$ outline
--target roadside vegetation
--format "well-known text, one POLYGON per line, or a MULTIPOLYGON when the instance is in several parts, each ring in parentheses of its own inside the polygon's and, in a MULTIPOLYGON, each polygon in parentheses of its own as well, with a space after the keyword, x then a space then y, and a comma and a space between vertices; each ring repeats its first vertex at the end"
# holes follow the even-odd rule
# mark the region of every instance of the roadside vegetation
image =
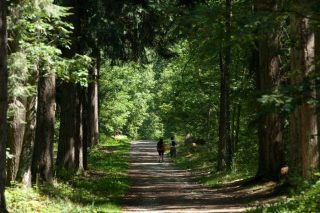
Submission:
MULTIPOLYGON (((257 191, 259 190, 272 191, 272 196, 277 197, 270 202, 262 203, 246 212, 250 213, 314 213, 320 211, 320 174, 316 172, 314 179, 306 181, 293 177, 285 177, 281 182, 271 182, 267 180, 263 181, 254 181, 256 169, 254 165, 253 161, 238 161, 234 162, 234 165, 238 165, 230 172, 218 172, 213 168, 216 168, 216 162, 211 153, 212 146, 207 144, 202 145, 190 144, 186 144, 183 142, 183 138, 180 137, 181 142, 178 148, 178 153, 177 158, 173 160, 177 166, 193 173, 196 181, 209 187, 218 188, 238 183, 239 186, 244 183, 247 190, 257 191), (288 178, 291 178, 290 182, 296 184, 288 184, 288 178)), ((251 152, 248 152, 246 157, 255 159, 251 152)))
POLYGON ((117 139, 109 138, 102 136, 100 144, 91 150, 88 161, 89 169, 83 173, 71 178, 65 176, 63 181, 59 180, 55 180, 53 185, 46 184, 24 190, 20 184, 14 184, 6 190, 6 194, 8 203, 8 210, 11 212, 20 212, 27 213, 44 212, 48 213, 65 212, 71 213, 80 212, 121 212, 120 205, 121 198, 125 195, 129 187, 127 175, 128 169, 128 154, 130 145, 128 139, 124 138, 117 139))
MULTIPOLYGON (((320 180, 314 181, 316 180, 309 180, 311 181, 301 183, 299 188, 295 188, 289 187, 286 188, 288 197, 284 199, 280 199, 280 200, 276 202, 258 206, 257 208, 251 210, 247 212, 252 213, 303 213, 315 213, 320 211, 320 180)), ((320 177, 319 176, 318 172, 316 176, 320 177)))

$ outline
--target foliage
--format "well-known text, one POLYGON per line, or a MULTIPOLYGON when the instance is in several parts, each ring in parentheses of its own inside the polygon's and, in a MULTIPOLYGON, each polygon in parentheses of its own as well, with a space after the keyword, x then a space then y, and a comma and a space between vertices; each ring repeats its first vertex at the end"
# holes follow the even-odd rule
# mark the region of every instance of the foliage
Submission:
POLYGON ((101 114, 101 121, 106 124, 103 128, 110 134, 114 134, 118 132, 134 137, 138 137, 138 131, 146 118, 149 102, 153 96, 150 92, 154 85, 154 74, 151 66, 147 65, 141 66, 128 63, 121 66, 110 66, 106 63, 102 69, 104 71, 101 76, 100 87, 102 102, 102 108, 104 109, 101 114))
MULTIPOLYGON (((255 167, 252 167, 253 162, 251 160, 243 162, 241 158, 235 158, 234 165, 237 165, 236 168, 233 168, 232 172, 223 173, 215 171, 217 160, 217 154, 214 148, 209 144, 201 145, 197 145, 187 144, 180 141, 177 151, 177 157, 175 160, 176 165, 193 173, 194 173, 197 178, 197 181, 201 183, 212 187, 219 186, 223 184, 231 182, 236 180, 249 178, 254 176, 256 169, 255 167)), ((235 156, 242 155, 243 157, 243 153, 239 152, 235 156)), ((249 153, 245 153, 246 155, 249 153)))
POLYGON ((19 3, 10 3, 9 8, 10 15, 8 18, 9 52, 8 64, 9 72, 9 94, 10 100, 8 117, 12 117, 17 111, 25 109, 18 97, 31 97, 37 95, 37 76, 44 75, 49 72, 54 73, 59 66, 58 65, 62 59, 60 58, 61 52, 57 45, 68 45, 68 36, 72 27, 61 19, 67 15, 67 9, 53 4, 51 1, 23 1, 19 3))
POLYGON ((64 59, 60 61, 57 65, 57 75, 61 80, 74 83, 74 84, 78 84, 82 86, 82 87, 86 87, 88 84, 88 69, 90 69, 92 65, 92 60, 89 56, 76 54, 75 56, 70 59, 64 59))
POLYGON ((128 167, 128 157, 129 145, 128 140, 116 140, 111 138, 101 137, 101 142, 100 146, 91 151, 89 162, 90 169, 85 174, 77 176, 75 179, 70 179, 66 182, 55 182, 53 186, 47 185, 41 185, 37 187, 29 189, 23 189, 18 185, 8 188, 6 192, 8 207, 12 212, 70 212, 120 212, 119 202, 121 197, 123 197, 128 189, 128 181, 127 177, 128 167))
POLYGON ((291 197, 284 200, 281 200, 271 204, 259 206, 258 208, 251 210, 247 212, 256 213, 266 213, 270 212, 282 213, 286 212, 295 213, 303 212, 310 213, 317 212, 320 208, 320 180, 316 181, 316 183, 310 184, 309 183, 309 187, 305 187, 304 190, 297 192, 291 197))
POLYGON ((153 112, 151 108, 149 108, 148 112, 145 117, 145 119, 139 130, 139 137, 143 139, 157 139, 163 136, 163 124, 160 119, 154 111, 153 112))

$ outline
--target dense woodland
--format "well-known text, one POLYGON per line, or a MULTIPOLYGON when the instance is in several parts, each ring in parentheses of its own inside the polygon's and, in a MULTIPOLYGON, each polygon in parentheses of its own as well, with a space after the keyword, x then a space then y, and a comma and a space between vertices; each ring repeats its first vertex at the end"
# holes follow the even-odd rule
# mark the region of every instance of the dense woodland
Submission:
POLYGON ((0 0, 0 189, 0 212, 6 212, 5 188, 14 182, 22 183, 26 187, 33 187, 39 184, 50 184, 56 179, 63 181, 65 176, 80 174, 89 168, 87 161, 93 148, 98 145, 102 136, 126 135, 133 139, 155 139, 176 135, 180 146, 207 146, 208 161, 213 163, 213 171, 226 172, 250 170, 258 180, 282 181, 283 177, 293 186, 303 181, 319 177, 319 160, 318 125, 320 121, 319 110, 319 83, 320 5, 319 1, 241 0, 236 1, 226 0, 114 0, 110 1, 96 0, 0 0))

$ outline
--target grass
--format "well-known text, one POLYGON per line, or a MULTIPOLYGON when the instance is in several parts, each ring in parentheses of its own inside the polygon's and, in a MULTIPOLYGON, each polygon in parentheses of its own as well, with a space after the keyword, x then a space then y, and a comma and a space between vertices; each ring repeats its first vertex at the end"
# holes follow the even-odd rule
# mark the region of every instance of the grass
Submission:
POLYGON ((293 192, 290 198, 280 200, 274 203, 259 206, 255 209, 248 211, 250 213, 307 213, 316 213, 320 212, 320 178, 318 180, 312 183, 304 183, 302 188, 293 192))
MULTIPOLYGON (((211 187, 222 187, 236 181, 247 180, 255 176, 255 170, 251 162, 247 159, 247 164, 236 162, 234 162, 235 166, 232 171, 223 173, 219 172, 216 172, 215 168, 217 167, 216 163, 217 159, 212 156, 218 156, 211 147, 207 145, 198 146, 195 148, 183 144, 178 147, 178 154, 175 160, 176 165, 181 168, 190 170, 191 172, 195 173, 196 181, 211 187)), ((317 181, 303 183, 303 180, 296 180, 298 188, 293 188, 292 186, 286 187, 281 187, 280 190, 285 190, 284 193, 290 195, 290 198, 279 199, 273 203, 263 204, 259 205, 256 209, 252 209, 246 212, 253 213, 320 213, 320 173, 317 174, 317 181)), ((253 191, 263 191, 265 187, 274 187, 264 183, 254 183, 247 186, 253 191)), ((242 158, 242 155, 238 157, 242 158)))
POLYGON ((127 175, 128 169, 128 155, 130 143, 124 138, 118 140, 102 137, 100 145, 91 151, 88 160, 89 166, 89 170, 84 173, 66 181, 55 181, 53 185, 42 185, 28 189, 24 189, 20 186, 16 185, 6 189, 7 206, 10 212, 22 212, 26 213, 43 212, 49 213, 60 212, 72 213, 85 212, 121 212, 120 203, 121 199, 125 194, 129 187, 127 175))
POLYGON ((204 184, 211 187, 218 187, 224 184, 253 177, 255 173, 254 169, 246 169, 246 166, 242 166, 242 169, 238 169, 234 168, 231 172, 216 172, 217 164, 216 166, 217 159, 214 157, 218 155, 213 149, 213 148, 206 144, 204 145, 197 145, 195 148, 190 145, 185 145, 183 144, 178 147, 177 152, 178 152, 177 157, 175 160, 176 165, 181 168, 186 169, 194 173, 196 177, 197 182, 204 184))

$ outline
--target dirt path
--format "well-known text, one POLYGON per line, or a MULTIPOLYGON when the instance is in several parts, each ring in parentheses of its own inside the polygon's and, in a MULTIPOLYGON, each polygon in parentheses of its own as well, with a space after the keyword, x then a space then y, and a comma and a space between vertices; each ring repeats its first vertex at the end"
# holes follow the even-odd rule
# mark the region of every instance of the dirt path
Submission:
POLYGON ((258 199, 255 194, 253 198, 243 187, 237 185, 217 189, 212 189, 193 182, 191 174, 183 170, 178 169, 171 163, 167 156, 162 164, 157 162, 156 142, 148 141, 133 141, 130 158, 130 170, 129 174, 132 186, 130 191, 124 200, 123 212, 166 212, 170 213, 179 212, 222 212, 220 213, 243 212, 247 208, 249 204, 258 199))

